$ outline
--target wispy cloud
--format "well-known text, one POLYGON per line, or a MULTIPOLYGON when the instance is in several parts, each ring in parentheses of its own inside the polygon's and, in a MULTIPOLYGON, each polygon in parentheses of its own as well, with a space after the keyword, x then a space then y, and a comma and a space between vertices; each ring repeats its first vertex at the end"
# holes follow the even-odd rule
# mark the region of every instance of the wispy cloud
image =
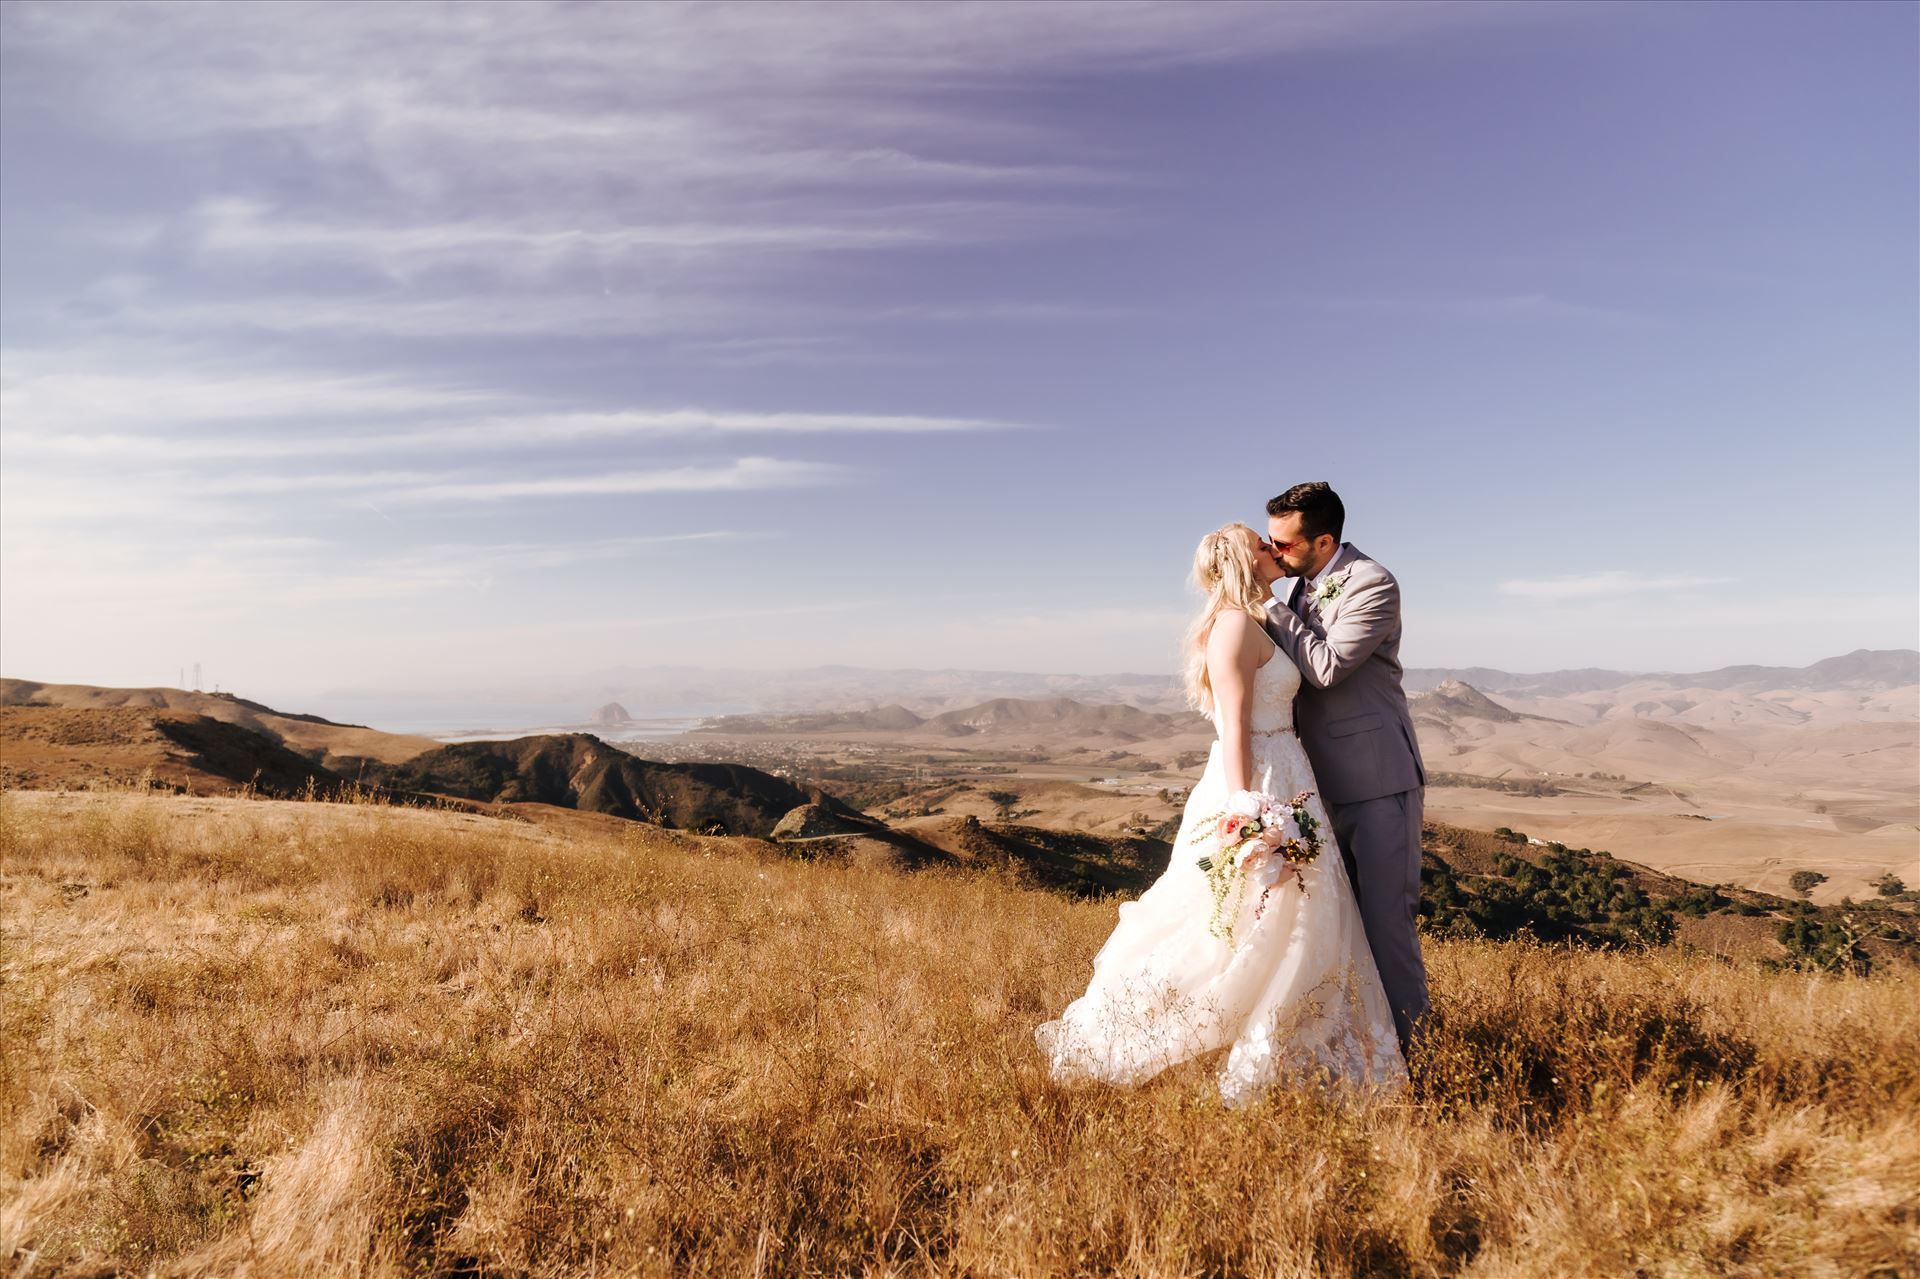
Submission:
MULTIPOLYGON (((234 432, 216 436, 166 433, 76 433, 56 429, 7 431, 6 440, 10 453, 87 457, 142 458, 175 462, 366 456, 415 452, 541 450, 588 441, 750 435, 785 436, 872 434, 930 434, 1023 429, 1019 424, 988 420, 911 415, 730 412, 685 408, 672 410, 553 413, 531 413, 377 430, 344 430, 334 425, 310 431, 234 432)), ((24 414, 30 420, 45 415, 24 414)))
MULTIPOLYGON (((1286 5, 920 3, 885 7, 799 2, 776 5, 243 6, 15 3, 1 11, 16 97, 129 143, 247 149, 266 139, 301 178, 297 200, 267 181, 197 194, 185 207, 129 210, 121 223, 79 218, 71 231, 133 257, 161 246, 194 257, 200 267, 108 312, 113 322, 142 330, 449 340, 533 336, 737 336, 744 316, 765 323, 775 310, 777 273, 823 253, 876 252, 1088 232, 1114 224, 1110 190, 1142 179, 1128 151, 1036 118, 985 90, 1039 76, 1138 71, 1404 40, 1443 28, 1512 20, 1512 6, 1439 0, 1408 4, 1300 0, 1286 5)), ((1028 303, 1003 310, 931 306, 897 320, 1049 318, 1028 303)), ((1061 299, 1052 318, 1081 318, 1075 299, 1061 299)))
POLYGON ((534 289, 494 288, 435 298, 409 288, 320 296, 288 292, 233 299, 175 302, 136 296, 110 308, 110 319, 129 330, 152 335, 243 333, 433 340, 553 337, 637 337, 673 340, 673 350, 695 352, 723 362, 812 362, 872 354, 870 345, 857 344, 847 331, 902 324, 1052 324, 1149 318, 1159 311, 1075 301, 1003 299, 961 303, 921 303, 873 308, 772 300, 710 279, 698 288, 639 289, 607 287, 561 294, 534 289), (808 334, 738 332, 742 328, 815 329, 808 334))
MULTIPOLYGON (((9 643, 28 625, 42 654, 150 635, 163 617, 182 643, 225 644, 259 670, 364 650, 376 662, 423 612, 451 632, 460 604, 519 573, 560 610, 609 608, 599 561, 629 556, 647 644, 702 644, 661 623, 727 609, 715 563, 744 576, 751 556, 708 533, 662 542, 591 537, 639 518, 741 527, 763 517, 819 534, 789 558, 793 599, 841 599, 833 555, 871 520, 850 484, 869 466, 919 466, 890 491, 978 507, 977 477, 1001 466, 1029 515, 1027 457, 963 458, 998 432, 1041 429, 1017 405, 1099 417, 1101 399, 974 377, 837 376, 827 363, 963 361, 992 352, 995 325, 1032 333, 1152 317, 1160 304, 1097 258, 1173 230, 1204 157, 1169 154, 1193 119, 1137 130, 1110 112, 1124 76, 1142 73, 1126 111, 1173 87, 1164 71, 1415 39, 1432 30, 1515 20, 1509 4, 968 3, 229 5, 17 1, 2 6, 9 138, 33 129, 34 182, 9 183, 8 222, 37 268, 8 287, 8 351, 0 355, 9 643), (284 604, 392 600, 341 625, 318 620, 296 649, 284 604)), ((999 597, 936 642, 1027 666, 1034 646, 1084 654, 1088 634, 1129 636, 1141 652, 1183 620, 1152 608, 1030 613, 999 597)), ((935 640, 881 601, 861 601, 845 630, 887 637, 864 657, 892 661, 935 640)), ((835 628, 820 626, 812 659, 845 660, 835 628)), ((471 612, 481 630, 507 611, 497 596, 471 612)), ((910 556, 890 546, 875 551, 889 573, 910 556)), ((1501 300, 1524 315, 1556 300, 1501 300)))
POLYGON ((43 497, 25 492, 9 514, 9 524, 31 525, 66 518, 89 519, 115 515, 128 500, 150 517, 173 509, 203 515, 210 500, 335 495, 352 501, 372 501, 383 507, 422 504, 487 503, 519 498, 685 493, 734 493, 825 484, 848 477, 853 470, 841 464, 751 456, 721 462, 618 471, 507 478, 475 469, 336 471, 286 470, 209 474, 175 469, 128 476, 70 478, 43 497))
POLYGON ((0 423, 13 432, 190 423, 211 424, 294 418, 321 421, 383 416, 389 417, 504 407, 518 398, 498 391, 420 384, 367 374, 326 375, 294 370, 263 372, 225 365, 175 369, 115 369, 137 359, 162 363, 172 357, 165 351, 135 352, 123 347, 99 346, 61 351, 9 349, 0 352, 0 423))
MULTIPOLYGON (((640 159, 708 151, 716 163, 789 149, 818 130, 782 131, 784 113, 800 107, 818 111, 869 98, 898 105, 903 86, 985 86, 1046 72, 1142 69, 1395 41, 1445 27, 1512 20, 1510 5, 1437 1, 1361 5, 1312 0, 1282 6, 1161 3, 980 5, 935 2, 878 9, 825 2, 738 6, 576 6, 553 4, 352 7, 289 3, 264 10, 173 5, 161 11, 130 1, 119 4, 16 3, 7 7, 8 40, 45 58, 72 57, 96 110, 152 135, 248 128, 305 132, 338 148, 351 137, 376 160, 426 138, 442 144, 437 167, 449 164, 446 146, 538 142, 559 155, 599 148, 640 159), (171 92, 169 111, 150 110, 156 88, 171 92)), ((965 135, 966 116, 923 103, 876 114, 873 135, 839 153, 920 156, 903 141, 965 135)))
POLYGON ((1722 584, 1732 580, 1724 577, 1686 574, 1646 574, 1620 570, 1606 570, 1588 573, 1541 579, 1513 579, 1501 581, 1497 589, 1501 594, 1541 602, 1558 602, 1601 599, 1641 594, 1655 595, 1659 593, 1722 584))
MULTIPOLYGON (((649 217, 645 209, 599 203, 554 206, 507 217, 477 217, 469 209, 440 220, 413 210, 325 215, 235 195, 208 198, 169 222, 144 215, 117 220, 82 219, 73 229, 88 241, 118 249, 151 249, 169 236, 207 270, 236 266, 291 281, 306 266, 353 269, 412 290, 455 277, 494 279, 519 287, 592 283, 595 289, 644 278, 648 295, 682 291, 719 279, 736 282, 754 275, 756 260, 989 243, 1116 230, 1131 221, 1115 207, 1033 193, 1012 197, 833 201, 803 190, 768 199, 705 198, 666 217, 649 217)), ((99 282, 93 296, 131 316, 197 315, 138 306, 152 281, 122 275, 99 282)))
POLYGON ((491 502, 515 499, 617 495, 742 492, 823 484, 846 477, 850 469, 836 464, 749 456, 721 465, 697 465, 614 473, 522 479, 412 484, 382 491, 379 500, 389 504, 491 502))
POLYGON ((751 311, 764 321, 779 321, 782 309, 777 303, 734 298, 719 290, 673 294, 627 289, 586 293, 529 292, 488 288, 422 296, 410 290, 341 294, 266 293, 235 299, 172 301, 146 298, 117 309, 110 318, 131 331, 156 335, 252 332, 273 335, 320 335, 356 338, 426 340, 551 337, 611 337, 726 332, 751 311))
POLYGON ((750 251, 814 252, 824 250, 897 248, 928 244, 944 237, 933 227, 872 220, 867 224, 831 225, 774 221, 721 223, 692 221, 614 225, 548 225, 477 220, 391 223, 322 222, 280 215, 257 201, 230 198, 203 203, 195 216, 201 253, 275 262, 308 257, 366 264, 396 277, 410 277, 432 268, 458 266, 527 274, 569 265, 600 267, 644 257, 750 251))

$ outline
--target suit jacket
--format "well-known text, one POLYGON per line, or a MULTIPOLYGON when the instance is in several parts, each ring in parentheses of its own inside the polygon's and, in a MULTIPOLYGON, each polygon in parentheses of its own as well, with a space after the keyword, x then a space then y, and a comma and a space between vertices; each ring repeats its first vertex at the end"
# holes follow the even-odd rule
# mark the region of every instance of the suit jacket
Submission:
POLYGON ((1267 631, 1301 672, 1302 684, 1295 703, 1296 724, 1325 802, 1345 804, 1396 794, 1423 786, 1425 777, 1397 656, 1402 632, 1398 583, 1384 567, 1347 544, 1339 565, 1322 581, 1322 591, 1338 582, 1333 597, 1309 605, 1305 621, 1292 610, 1305 579, 1289 579, 1283 596, 1268 608, 1267 631))

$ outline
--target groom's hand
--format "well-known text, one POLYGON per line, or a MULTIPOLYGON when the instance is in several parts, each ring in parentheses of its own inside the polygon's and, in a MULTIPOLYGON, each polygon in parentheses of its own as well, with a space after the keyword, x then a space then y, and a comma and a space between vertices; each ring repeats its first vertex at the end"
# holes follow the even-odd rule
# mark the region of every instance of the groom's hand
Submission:
POLYGON ((1279 620, 1283 616, 1291 618, 1292 614, 1287 609, 1278 599, 1269 599, 1264 609, 1263 628, 1278 644, 1281 632, 1279 620))

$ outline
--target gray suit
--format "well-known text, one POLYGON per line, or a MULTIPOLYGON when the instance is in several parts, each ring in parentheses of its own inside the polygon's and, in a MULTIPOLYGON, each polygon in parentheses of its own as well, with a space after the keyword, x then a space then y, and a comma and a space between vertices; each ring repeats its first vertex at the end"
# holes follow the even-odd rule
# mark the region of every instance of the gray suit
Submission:
POLYGON ((1267 630, 1301 672, 1302 686, 1295 704, 1296 724, 1353 881, 1368 938, 1403 1046, 1410 1045, 1415 1021, 1430 1007, 1416 927, 1419 900, 1424 774, 1409 708, 1402 686, 1398 649, 1402 632, 1398 583, 1385 568, 1347 543, 1336 566, 1322 579, 1320 598, 1307 599, 1302 578, 1276 583, 1276 604, 1269 606, 1267 630))

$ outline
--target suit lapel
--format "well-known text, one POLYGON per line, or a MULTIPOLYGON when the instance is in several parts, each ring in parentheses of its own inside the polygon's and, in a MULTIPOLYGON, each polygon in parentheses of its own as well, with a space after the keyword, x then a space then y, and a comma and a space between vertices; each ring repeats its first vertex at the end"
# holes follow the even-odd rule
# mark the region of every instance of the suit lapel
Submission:
MULTIPOLYGON (((1323 589, 1331 582, 1339 581, 1344 587, 1347 576, 1351 570, 1363 557, 1360 551, 1350 543, 1344 543, 1342 553, 1338 563, 1321 583, 1323 589)), ((1317 600, 1315 605, 1324 627, 1330 627, 1333 617, 1345 600, 1346 593, 1343 588, 1332 600, 1317 600)))

